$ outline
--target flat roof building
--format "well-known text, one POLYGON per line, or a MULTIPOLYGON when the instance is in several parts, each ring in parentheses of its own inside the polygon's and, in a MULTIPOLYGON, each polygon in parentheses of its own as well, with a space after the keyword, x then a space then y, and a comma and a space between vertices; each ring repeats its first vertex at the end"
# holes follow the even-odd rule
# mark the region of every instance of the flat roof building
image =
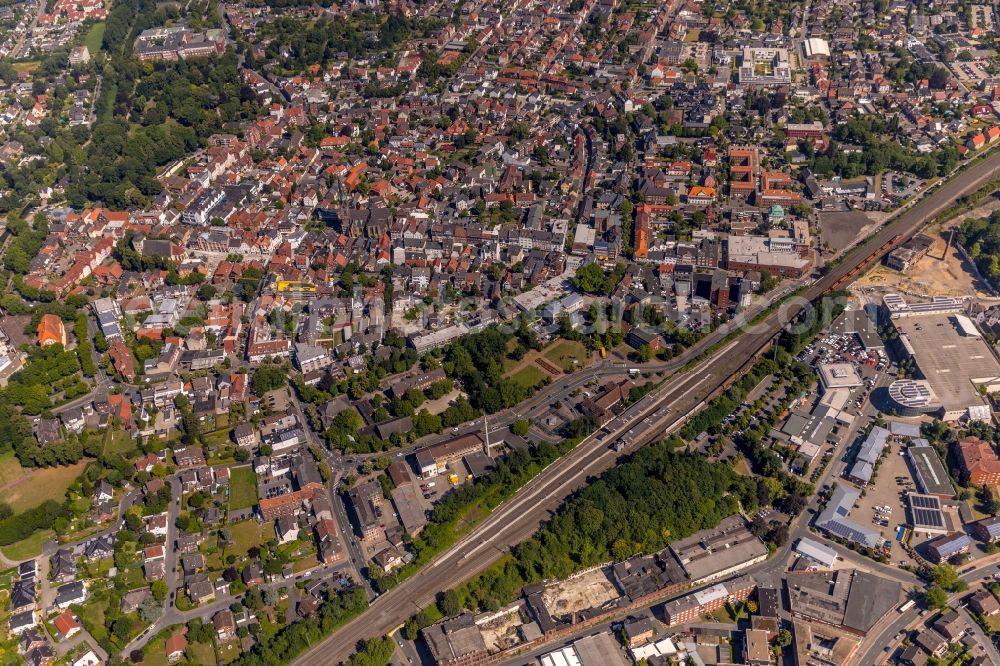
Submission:
POLYGON ((457 617, 444 620, 422 629, 421 633, 435 663, 446 663, 455 662, 462 659, 471 659, 477 655, 485 655, 488 650, 481 633, 475 623, 472 614, 464 613, 457 617))
POLYGON ((699 531, 687 538, 676 541, 669 548, 694 583, 712 581, 729 575, 766 559, 768 551, 765 545, 751 532, 745 519, 737 513, 724 519, 714 528, 699 531))
POLYGON ((750 575, 741 577, 713 585, 668 602, 663 607, 664 622, 670 627, 691 622, 705 614, 713 612, 721 608, 728 602, 747 599, 756 587, 757 583, 750 575))
POLYGON ((806 537, 801 537, 794 548, 795 552, 818 564, 831 569, 838 559, 837 552, 828 546, 810 538, 806 537))
POLYGON ((918 488, 924 494, 936 496, 943 499, 952 499, 955 494, 950 478, 936 450, 931 445, 919 445, 906 448, 906 458, 909 463, 918 488))
POLYGON ((977 420, 992 421, 992 416, 987 399, 979 391, 984 388, 987 392, 1000 390, 1000 363, 982 336, 965 334, 959 319, 953 313, 911 314, 902 318, 893 314, 892 323, 898 333, 900 343, 915 364, 917 372, 914 379, 924 380, 927 385, 903 383, 890 387, 890 396, 903 408, 936 415, 947 421, 977 420), (941 404, 940 410, 930 411, 934 396, 941 404))
POLYGON ((905 378, 893 381, 888 388, 888 394, 891 402, 900 416, 914 417, 926 414, 933 414, 942 412, 943 406, 934 391, 929 381, 919 379, 905 378))
POLYGON ((743 85, 771 86, 786 85, 791 83, 791 70, 787 48, 772 48, 747 46, 743 48, 741 63, 739 69, 739 82, 743 85))
POLYGON ((851 363, 823 363, 818 366, 820 383, 824 392, 831 389, 838 388, 853 388, 861 385, 862 381, 855 366, 851 363))
POLYGON ((579 639, 571 645, 563 647, 543 655, 538 659, 543 666, 625 666, 629 663, 617 641, 607 632, 602 632, 579 639))
POLYGON ((902 585, 896 581, 858 570, 842 569, 831 571, 807 572, 790 572, 786 574, 785 581, 792 615, 841 628, 851 633, 864 636, 898 603, 902 592, 902 585))
POLYGON ((403 526, 407 533, 413 536, 417 535, 427 523, 426 514, 417 490, 412 483, 393 488, 391 493, 392 499, 403 526))
POLYGON ((909 493, 907 497, 912 525, 915 531, 933 534, 945 534, 949 532, 949 525, 941 508, 940 500, 937 496, 914 493, 909 493))

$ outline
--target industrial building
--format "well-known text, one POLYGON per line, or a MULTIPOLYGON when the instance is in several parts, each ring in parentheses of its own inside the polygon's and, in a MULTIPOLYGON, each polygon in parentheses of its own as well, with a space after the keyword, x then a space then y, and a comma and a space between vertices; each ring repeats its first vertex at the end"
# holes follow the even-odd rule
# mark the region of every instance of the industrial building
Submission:
POLYGON ((608 632, 602 632, 579 639, 572 644, 541 656, 539 660, 542 666, 625 666, 629 663, 617 641, 608 632))
POLYGON ((460 663, 486 654, 487 647, 472 615, 467 612, 457 617, 444 620, 424 628, 421 633, 435 663, 440 665, 460 663))
POLYGON ((724 519, 716 527, 700 531, 687 538, 676 541, 669 547, 693 583, 709 582, 730 575, 765 559, 768 554, 767 547, 751 532, 745 519, 738 513, 724 519))
POLYGON ((930 445, 909 446, 904 450, 918 488, 923 494, 936 496, 942 499, 952 499, 955 493, 948 474, 936 450, 930 445))
POLYGON ((861 486, 866 486, 871 480, 876 465, 884 449, 890 434, 889 430, 875 425, 871 430, 862 444, 856 456, 855 461, 848 474, 849 479, 861 486))
POLYGON ((888 267, 898 271, 905 271, 915 264, 926 255, 933 243, 933 239, 924 234, 918 234, 912 238, 891 251, 886 257, 885 263, 888 267))
POLYGON ((907 496, 912 526, 915 531, 931 534, 947 534, 950 530, 948 522, 942 510, 939 498, 933 495, 928 495, 917 493, 909 493, 907 496))
POLYGON ((849 569, 841 569, 827 572, 788 572, 785 579, 791 612, 793 616, 833 626, 863 637, 898 603, 902 592, 902 585, 897 581, 886 579, 864 571, 849 569))
POLYGON ((808 537, 801 537, 793 550, 801 556, 805 557, 819 565, 829 568, 833 567, 839 557, 834 549, 808 537))
POLYGON ((881 546, 884 540, 877 531, 849 519, 849 515, 860 495, 859 491, 841 485, 835 487, 823 511, 816 520, 815 524, 817 528, 822 529, 834 535, 868 548, 877 548, 881 546))
POLYGON ((890 388, 890 397, 900 411, 910 414, 929 413, 951 422, 968 421, 992 422, 992 414, 987 400, 979 391, 993 392, 1000 389, 1000 363, 971 320, 960 314, 961 302, 956 299, 938 300, 923 304, 907 304, 897 295, 889 294, 883 299, 899 338, 899 344, 914 363, 917 379, 925 383, 905 381, 895 382, 890 388))

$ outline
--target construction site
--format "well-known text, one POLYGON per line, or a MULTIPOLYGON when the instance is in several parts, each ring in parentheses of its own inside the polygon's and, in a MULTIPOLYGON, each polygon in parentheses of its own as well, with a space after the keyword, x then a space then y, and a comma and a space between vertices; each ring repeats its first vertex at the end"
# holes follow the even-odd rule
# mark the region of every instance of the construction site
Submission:
POLYGON ((958 217, 943 228, 926 230, 926 236, 930 242, 926 250, 913 260, 901 265, 893 265, 891 261, 878 265, 857 280, 854 285, 857 290, 876 289, 898 292, 910 296, 955 296, 972 297, 986 304, 1000 303, 1000 299, 979 276, 976 268, 953 239, 953 232, 963 220, 984 217, 998 207, 992 200, 989 204, 958 217))

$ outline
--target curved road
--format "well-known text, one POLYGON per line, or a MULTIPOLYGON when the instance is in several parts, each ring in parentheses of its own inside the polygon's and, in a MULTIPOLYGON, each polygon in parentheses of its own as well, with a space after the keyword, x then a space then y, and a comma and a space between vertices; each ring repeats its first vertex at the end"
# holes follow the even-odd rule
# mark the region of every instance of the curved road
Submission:
POLYGON ((681 426, 686 417, 737 372, 748 366, 805 304, 833 288, 842 279, 853 280, 852 271, 869 263, 869 255, 898 235, 909 236, 953 204, 957 198, 976 191, 1000 169, 1000 153, 981 160, 943 184, 896 217, 805 291, 802 298, 795 299, 683 374, 673 378, 540 473, 509 500, 497 508, 465 537, 394 589, 377 598, 368 610, 299 657, 295 664, 333 664, 348 658, 360 641, 388 633, 435 600, 436 594, 483 571, 510 547, 530 537, 569 495, 615 464, 619 455, 609 449, 610 442, 625 441, 626 453, 681 426))

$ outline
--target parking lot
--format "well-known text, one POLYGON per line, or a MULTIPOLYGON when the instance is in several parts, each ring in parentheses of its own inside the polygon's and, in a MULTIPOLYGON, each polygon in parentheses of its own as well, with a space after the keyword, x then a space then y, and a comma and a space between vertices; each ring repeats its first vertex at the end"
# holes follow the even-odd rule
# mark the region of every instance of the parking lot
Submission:
POLYGON ((908 560, 909 556, 896 539, 898 527, 907 523, 905 493, 917 491, 904 456, 900 455, 901 446, 890 439, 886 447, 887 452, 882 458, 872 482, 859 500, 852 516, 859 524, 870 526, 880 532, 883 538, 891 542, 891 562, 898 565, 902 560, 908 560))
POLYGON ((886 172, 882 177, 881 192, 884 199, 896 201, 908 198, 916 194, 926 186, 926 182, 915 177, 897 172, 886 172))
POLYGON ((865 351, 852 332, 830 333, 806 347, 795 359, 808 363, 814 367, 822 363, 852 363, 862 380, 863 385, 852 390, 850 407, 859 411, 865 406, 873 389, 886 380, 886 372, 891 372, 890 363, 884 351, 865 351))

